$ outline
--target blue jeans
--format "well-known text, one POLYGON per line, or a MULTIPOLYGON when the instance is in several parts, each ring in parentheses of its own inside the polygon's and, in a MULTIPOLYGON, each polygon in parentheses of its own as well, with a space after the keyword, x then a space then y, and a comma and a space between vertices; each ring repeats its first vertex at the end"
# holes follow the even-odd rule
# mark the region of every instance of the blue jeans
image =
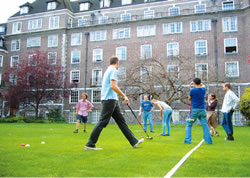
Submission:
POLYGON ((227 112, 229 113, 223 113, 223 116, 222 125, 227 135, 231 134, 232 136, 233 134, 233 129, 232 120, 232 116, 233 112, 231 111, 227 112))
POLYGON ((206 111, 203 109, 192 109, 191 114, 191 118, 189 118, 186 122, 186 130, 184 143, 191 143, 191 141, 192 133, 191 135, 192 127, 193 123, 197 120, 195 119, 199 119, 203 129, 203 137, 207 144, 212 144, 212 141, 208 126, 207 121, 206 115, 206 111))
POLYGON ((165 109, 163 113, 163 119, 162 124, 163 128, 162 126, 163 130, 163 135, 165 135, 166 129, 166 124, 167 126, 167 130, 168 128, 167 133, 169 136, 170 134, 170 122, 172 114, 172 109, 165 109))
POLYGON ((144 126, 144 130, 147 131, 147 117, 149 119, 150 131, 153 132, 152 116, 152 113, 150 112, 143 111, 144 126))

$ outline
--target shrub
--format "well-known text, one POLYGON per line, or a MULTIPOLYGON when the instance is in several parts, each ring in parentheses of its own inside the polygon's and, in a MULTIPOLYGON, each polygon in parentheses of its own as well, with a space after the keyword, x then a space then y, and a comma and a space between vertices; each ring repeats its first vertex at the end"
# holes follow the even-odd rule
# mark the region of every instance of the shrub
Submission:
POLYGON ((65 122, 64 118, 61 116, 61 113, 59 108, 57 108, 53 110, 50 110, 48 114, 47 115, 47 116, 49 120, 49 121, 54 122, 65 122))
POLYGON ((240 106, 240 110, 241 112, 245 117, 248 121, 248 124, 250 124, 250 87, 245 89, 245 93, 241 96, 240 106))

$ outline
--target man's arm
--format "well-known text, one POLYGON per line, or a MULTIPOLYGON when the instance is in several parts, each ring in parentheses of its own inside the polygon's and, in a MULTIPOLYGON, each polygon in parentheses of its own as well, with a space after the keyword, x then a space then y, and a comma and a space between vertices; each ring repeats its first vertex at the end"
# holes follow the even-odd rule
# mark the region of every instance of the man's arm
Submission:
POLYGON ((117 84, 115 80, 111 80, 111 88, 119 95, 123 97, 121 98, 123 98, 125 103, 128 104, 129 103, 129 99, 127 97, 120 89, 117 84))
POLYGON ((233 101, 234 101, 234 106, 233 104, 232 110, 234 111, 238 105, 240 101, 240 99, 234 94, 236 93, 231 92, 231 95, 230 95, 233 101))
POLYGON ((142 107, 140 107, 139 114, 140 117, 142 112, 142 107))

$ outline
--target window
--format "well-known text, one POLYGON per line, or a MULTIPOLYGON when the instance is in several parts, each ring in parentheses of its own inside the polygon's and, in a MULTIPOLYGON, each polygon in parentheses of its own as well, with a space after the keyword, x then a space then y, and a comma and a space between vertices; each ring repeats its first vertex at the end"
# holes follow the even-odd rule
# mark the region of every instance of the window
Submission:
POLYGON ((29 10, 29 7, 27 6, 23 6, 24 7, 21 7, 20 12, 21 16, 23 14, 28 14, 29 10))
POLYGON ((227 54, 233 54, 238 53, 237 38, 227 38, 225 39, 224 40, 224 53, 227 54))
POLYGON ((93 52, 93 62, 102 62, 103 60, 103 49, 94 49, 93 52))
POLYGON ((205 13, 206 11, 206 4, 199 4, 195 5, 195 13, 205 13))
POLYGON ((0 33, 4 33, 5 31, 5 27, 4 26, 0 26, 0 33))
POLYGON ((198 63, 200 64, 195 64, 195 77, 196 77, 200 78, 204 83, 204 81, 208 81, 208 64, 206 63, 198 63))
POLYGON ((102 41, 106 40, 107 36, 107 31, 105 30, 103 31, 99 31, 91 32, 90 35, 90 41, 102 41))
POLYGON ((100 8, 110 7, 111 3, 111 0, 100 0, 100 8))
POLYGON ((179 54, 179 43, 177 42, 171 42, 173 43, 168 43, 167 46, 167 56, 178 56, 179 54))
POLYGON ((126 67, 119 67, 118 72, 118 77, 120 81, 125 81, 126 79, 126 67))
POLYGON ((47 10, 52 10, 56 9, 56 4, 57 6, 56 2, 48 2, 47 6, 47 10))
POLYGON ((21 33, 22 23, 20 22, 17 22, 13 23, 12 33, 14 34, 19 33, 21 33))
POLYGON ((169 16, 176 16, 180 15, 179 8, 180 7, 171 7, 173 8, 169 8, 169 16))
POLYGON ((101 101, 101 91, 97 90, 93 90, 92 93, 93 91, 92 96, 92 102, 95 103, 100 103, 101 101))
POLYGON ((71 91, 70 94, 70 103, 77 103, 79 99, 79 91, 73 90, 75 91, 71 91))
POLYGON ((124 13, 122 14, 121 15, 121 22, 124 22, 131 21, 131 14, 129 13, 124 13))
POLYGON ((132 4, 132 0, 122 0, 122 5, 132 4))
POLYGON ((59 28, 59 16, 54 16, 56 17, 50 17, 49 20, 49 29, 52 29, 59 28))
POLYGON ((197 21, 191 21, 190 24, 190 31, 193 32, 201 32, 210 31, 211 29, 211 20, 199 20, 197 21))
POLYGON ((10 67, 14 67, 18 66, 19 62, 19 56, 11 56, 10 67))
POLYGON ((127 58, 127 47, 117 47, 116 50, 116 55, 119 59, 120 60, 126 60, 127 58))
POLYGON ((0 47, 3 47, 3 40, 4 39, 0 38, 0 47))
POLYGON ((141 59, 145 59, 152 58, 152 45, 148 44, 149 45, 141 45, 141 59))
POLYGON ((237 77, 239 77, 239 65, 238 61, 235 61, 231 62, 226 62, 225 65, 225 69, 226 77, 232 78, 237 77))
POLYGON ((154 10, 145 10, 144 13, 144 19, 149 19, 154 18, 154 10))
POLYGON ((50 48, 59 46, 58 45, 58 35, 51 35, 49 36, 48 37, 48 47, 50 48))
POLYGON ((93 70, 92 73, 92 85, 99 86, 101 86, 102 82, 102 70, 93 70))
POLYGON ((28 29, 31 30, 38 29, 42 28, 42 19, 38 19, 34 20, 29 20, 28 23, 28 29))
POLYGON ((85 26, 87 21, 85 18, 80 18, 82 19, 78 19, 78 26, 81 27, 85 26))
POLYGON ((139 37, 152 36, 156 34, 156 26, 154 25, 146 25, 144 26, 138 26, 137 29, 137 37, 139 37))
POLYGON ((29 55, 28 58, 28 65, 31 66, 36 66, 37 64, 37 60, 36 55, 29 55))
POLYGON ((80 62, 80 55, 81 55, 80 51, 72 51, 71 54, 71 64, 79 64, 80 62))
POLYGON ((179 77, 179 69, 178 65, 168 65, 167 68, 169 77, 172 79, 178 79, 179 77))
POLYGON ((201 55, 199 56, 206 55, 207 55, 207 40, 199 40, 195 41, 195 55, 201 55))
POLYGON ((141 68, 141 82, 147 82, 151 81, 152 71, 152 66, 144 66, 142 67, 141 68))
POLYGON ((100 16, 99 19, 99 24, 107 24, 108 22, 108 16, 100 16))
POLYGON ((237 31, 237 17, 226 17, 222 19, 223 32, 233 32, 237 31))
POLYGON ((177 22, 173 23, 163 24, 163 34, 171 34, 182 33, 182 22, 177 22))
POLYGON ((3 67, 3 57, 4 56, 0 55, 0 67, 3 67))
POLYGON ((11 51, 19 51, 20 49, 20 40, 12 40, 11 43, 11 51))
POLYGON ((130 38, 130 28, 121 28, 119 29, 114 29, 113 32, 113 39, 125 39, 130 38))
POLYGON ((226 1, 222 2, 223 11, 224 10, 230 10, 234 9, 234 2, 232 1, 226 1))
POLYGON ((27 47, 40 47, 41 37, 30 37, 32 38, 28 38, 27 41, 27 47))
POLYGON ((70 73, 70 82, 73 83, 80 83, 80 70, 72 70, 70 73))
POLYGON ((89 10, 90 6, 90 3, 88 2, 84 2, 86 3, 80 3, 80 11, 84 11, 89 10))
POLYGON ((48 52, 48 64, 51 65, 55 65, 56 63, 57 57, 57 53, 55 52, 48 52))
POLYGON ((12 86, 16 85, 17 83, 17 75, 13 74, 10 74, 9 77, 9 81, 12 86))
POLYGON ((71 35, 71 46, 75 46, 83 44, 82 43, 82 33, 74 33, 72 34, 71 35))

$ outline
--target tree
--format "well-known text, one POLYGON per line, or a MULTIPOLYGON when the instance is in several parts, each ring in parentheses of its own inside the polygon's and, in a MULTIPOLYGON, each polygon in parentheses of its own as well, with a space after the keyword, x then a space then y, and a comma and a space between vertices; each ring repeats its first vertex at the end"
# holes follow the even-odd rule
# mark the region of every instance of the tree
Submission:
POLYGON ((52 98, 54 100, 58 99, 67 95, 69 90, 68 89, 72 86, 67 86, 67 83, 65 83, 66 76, 63 68, 59 60, 50 62, 55 59, 48 57, 48 53, 37 50, 33 53, 28 55, 27 59, 20 59, 20 63, 12 61, 12 65, 6 68, 6 71, 3 75, 3 80, 7 83, 9 83, 9 87, 7 92, 5 94, 5 98, 9 101, 11 106, 15 104, 16 107, 22 103, 26 105, 32 106, 35 110, 35 114, 36 120, 38 117, 39 107, 42 102, 52 98))
POLYGON ((170 105, 176 101, 178 101, 185 104, 189 104, 187 98, 189 90, 189 84, 194 77, 194 65, 191 58, 183 57, 174 57, 171 59, 171 64, 166 62, 166 59, 161 59, 157 58, 147 59, 141 60, 135 63, 128 67, 126 67, 130 69, 127 72, 126 80, 124 83, 123 87, 126 91, 128 96, 133 99, 137 101, 138 95, 148 94, 155 97, 159 97, 163 100, 170 105))
POLYGON ((240 105, 240 110, 241 112, 249 122, 250 120, 250 88, 246 88, 245 91, 245 93, 241 96, 240 105))

